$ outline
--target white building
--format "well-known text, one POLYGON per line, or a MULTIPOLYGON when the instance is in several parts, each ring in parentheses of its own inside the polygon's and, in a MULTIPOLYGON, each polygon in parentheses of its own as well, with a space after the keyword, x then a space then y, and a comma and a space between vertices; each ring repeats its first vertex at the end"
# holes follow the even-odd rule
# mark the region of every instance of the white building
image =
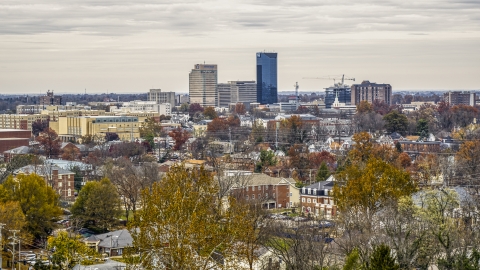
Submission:
POLYGON ((126 113, 147 112, 155 112, 160 114, 158 115, 171 115, 171 103, 163 103, 159 104, 154 101, 141 101, 135 100, 137 101, 125 102, 122 105, 122 107, 118 108, 115 106, 110 106, 110 112, 117 113, 126 113))

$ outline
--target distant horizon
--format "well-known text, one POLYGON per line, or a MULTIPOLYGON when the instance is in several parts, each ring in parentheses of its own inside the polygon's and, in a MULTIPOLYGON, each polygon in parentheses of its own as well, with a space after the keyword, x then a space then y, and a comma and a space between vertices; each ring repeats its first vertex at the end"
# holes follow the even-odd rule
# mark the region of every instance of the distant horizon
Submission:
MULTIPOLYGON (((393 89, 393 93, 400 92, 437 92, 460 91, 475 91, 473 92, 479 91, 480 93, 480 89, 451 89, 447 90, 437 89, 413 90, 397 90, 393 89)), ((132 94, 147 94, 149 91, 141 92, 89 92, 87 91, 86 95, 93 95, 106 94, 104 95, 117 94, 123 95, 132 94)), ((7 95, 16 96, 26 95, 33 96, 42 96, 46 94, 48 90, 42 93, 1 93, 0 91, 0 95, 9 96, 7 95)), ((60 92, 54 91, 54 95, 84 95, 85 93, 64 92, 60 92)), ((321 93, 326 91, 324 90, 300 90, 299 88, 299 93, 303 94, 308 93, 321 93)), ((290 94, 295 92, 295 90, 280 90, 277 94, 290 94)), ((188 94, 188 92, 175 92, 175 94, 188 94)), ((170 92, 172 91, 167 91, 170 92)))

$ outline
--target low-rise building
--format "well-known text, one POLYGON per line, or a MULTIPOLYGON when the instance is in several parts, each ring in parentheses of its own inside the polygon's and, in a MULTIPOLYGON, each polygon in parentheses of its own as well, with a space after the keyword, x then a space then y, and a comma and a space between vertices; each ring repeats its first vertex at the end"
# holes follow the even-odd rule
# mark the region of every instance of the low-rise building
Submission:
POLYGON ((231 189, 231 195, 246 200, 258 200, 266 209, 298 207, 299 203, 299 189, 295 187, 295 180, 291 178, 286 178, 272 177, 265 174, 253 174, 251 175, 229 176, 239 178, 236 185, 231 189))
POLYGON ((128 141, 132 141, 139 138, 139 121, 138 117, 132 116, 82 116, 80 117, 61 117, 56 121, 50 121, 49 126, 64 140, 77 140, 83 136, 89 135, 94 136, 105 137, 106 133, 115 133, 119 135, 120 140, 128 141))
POLYGON ((74 190, 74 177, 75 173, 64 169, 56 165, 48 164, 43 165, 31 165, 25 166, 15 171, 14 175, 24 174, 28 175, 34 173, 43 177, 48 185, 52 187, 60 196, 60 199, 67 201, 75 201, 74 190))
POLYGON ((332 191, 334 183, 334 179, 332 175, 325 181, 321 181, 308 186, 304 187, 300 189, 301 209, 302 213, 313 215, 314 217, 321 218, 330 218, 336 214, 336 206, 332 195, 332 191))

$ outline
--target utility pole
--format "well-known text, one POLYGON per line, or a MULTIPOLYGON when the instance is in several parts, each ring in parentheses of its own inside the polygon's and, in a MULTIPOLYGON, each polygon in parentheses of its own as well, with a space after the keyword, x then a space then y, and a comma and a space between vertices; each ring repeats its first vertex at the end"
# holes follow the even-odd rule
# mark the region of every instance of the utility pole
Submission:
POLYGON ((278 131, 280 123, 277 121, 276 124, 276 143, 275 141, 276 150, 278 150, 278 131))
POLYGON ((15 262, 15 241, 17 240, 16 237, 16 233, 20 231, 18 230, 11 230, 9 231, 13 233, 13 237, 10 237, 11 240, 12 238, 12 245, 13 249, 12 254, 12 270, 15 270, 16 269, 15 262))
POLYGON ((232 146, 231 131, 231 127, 229 127, 229 154, 232 154, 232 146))
POLYGON ((7 225, 6 224, 0 223, 0 270, 2 270, 2 266, 3 262, 2 261, 3 253, 2 236, 2 232, 3 226, 7 225))

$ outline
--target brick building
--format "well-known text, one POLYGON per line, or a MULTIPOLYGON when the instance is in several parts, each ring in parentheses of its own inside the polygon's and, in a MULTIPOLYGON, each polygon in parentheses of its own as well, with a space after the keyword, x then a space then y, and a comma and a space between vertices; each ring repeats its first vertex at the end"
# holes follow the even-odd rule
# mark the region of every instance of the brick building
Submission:
POLYGON ((45 96, 41 96, 40 99, 40 105, 61 105, 62 101, 62 96, 54 95, 53 91, 48 90, 47 94, 45 96))
POLYGON ((17 129, 0 129, 0 153, 22 146, 27 146, 29 145, 29 141, 32 135, 31 131, 29 130, 17 129))
POLYGON ((265 174, 251 174, 253 175, 235 176, 230 176, 242 178, 238 181, 238 184, 232 188, 231 193, 233 196, 247 200, 256 200, 261 202, 264 207, 268 209, 297 207, 299 203, 299 189, 295 187, 295 180, 291 178, 284 178, 272 177, 265 174))
POLYGON ((353 84, 351 87, 351 105, 358 105, 362 101, 366 101, 372 104, 376 100, 383 101, 387 104, 392 105, 392 88, 390 84, 380 84, 369 82, 367 79, 360 84, 353 84))
POLYGON ((34 173, 43 177, 48 185, 52 187, 60 196, 60 199, 66 201, 75 201, 74 190, 74 177, 75 173, 64 169, 56 165, 47 164, 45 165, 29 165, 21 168, 15 171, 13 175, 24 174, 29 174, 34 173))
POLYGON ((303 213, 313 215, 314 217, 329 218, 336 215, 336 206, 333 199, 332 192, 333 184, 334 186, 333 176, 331 176, 325 181, 318 182, 300 189, 301 209, 303 213))

